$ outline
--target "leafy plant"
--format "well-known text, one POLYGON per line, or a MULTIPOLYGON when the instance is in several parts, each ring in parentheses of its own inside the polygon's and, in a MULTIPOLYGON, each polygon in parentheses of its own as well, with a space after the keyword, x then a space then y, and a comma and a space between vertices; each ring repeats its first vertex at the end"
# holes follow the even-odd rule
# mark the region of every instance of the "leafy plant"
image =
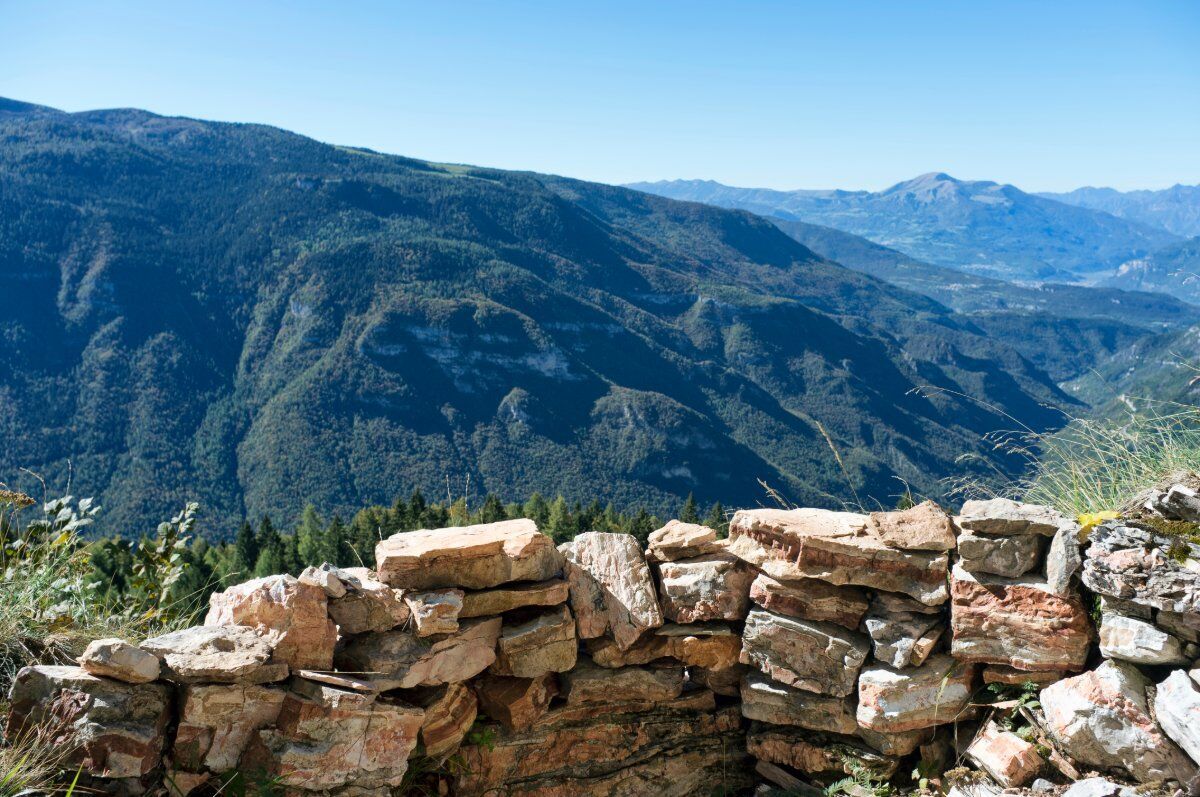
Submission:
POLYGON ((159 524, 154 538, 143 538, 135 549, 132 576, 130 583, 135 601, 134 610, 140 612, 140 620, 148 625, 157 625, 177 619, 183 610, 183 602, 172 590, 184 574, 184 556, 194 527, 198 504, 191 502, 169 521, 159 524))

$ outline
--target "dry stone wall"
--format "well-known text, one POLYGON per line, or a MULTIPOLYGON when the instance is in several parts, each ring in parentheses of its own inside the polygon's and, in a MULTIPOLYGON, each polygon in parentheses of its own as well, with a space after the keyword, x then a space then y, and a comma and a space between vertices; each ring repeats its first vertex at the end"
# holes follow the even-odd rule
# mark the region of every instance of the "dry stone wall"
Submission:
MULTIPOLYGON (((1127 518, 1088 529, 1044 507, 997 500, 967 502, 955 518, 928 502, 906 510, 863 514, 812 509, 739 511, 726 540, 702 526, 673 521, 651 535, 645 552, 629 535, 589 532, 557 547, 528 520, 398 534, 378 544, 376 570, 326 566, 254 580, 214 595, 204 625, 132 644, 117 639, 92 642, 76 667, 36 666, 22 669, 13 687, 8 737, 47 728, 98 789, 119 793, 213 794, 234 771, 298 795, 420 793, 530 796, 747 794, 770 787, 804 795, 847 776, 904 784, 915 767, 932 774, 965 763, 979 772, 970 793, 1077 780, 1093 794, 1117 794, 1082 778, 1095 773, 1144 784, 1200 787, 1200 547, 1127 518), (988 684, 1036 684, 1039 700, 987 706, 988 684), (1019 710, 1030 728, 1015 734, 1011 718, 1019 710), (1098 629, 1089 611, 1098 595, 1098 629)), ((1145 512, 1166 520, 1200 520, 1200 503, 1174 490, 1150 497, 1145 512)))

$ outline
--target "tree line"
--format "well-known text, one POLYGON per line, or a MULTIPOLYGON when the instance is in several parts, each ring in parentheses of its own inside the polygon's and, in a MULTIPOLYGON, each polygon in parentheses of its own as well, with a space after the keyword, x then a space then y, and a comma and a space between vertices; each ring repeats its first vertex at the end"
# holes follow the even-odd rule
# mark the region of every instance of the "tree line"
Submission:
MULTIPOLYGON (((144 539, 136 541, 114 536, 97 540, 90 547, 95 591, 109 601, 119 601, 137 588, 140 556, 148 549, 161 549, 171 600, 178 603, 183 614, 198 614, 206 608, 211 592, 254 578, 281 573, 299 574, 306 566, 327 562, 344 567, 374 567, 374 548, 379 541, 397 532, 494 522, 508 519, 529 518, 558 544, 586 531, 631 533, 644 547, 649 534, 666 522, 642 507, 634 511, 619 511, 611 504, 569 502, 560 495, 550 501, 536 491, 524 502, 505 503, 490 493, 473 509, 465 498, 444 502, 431 502, 417 489, 407 499, 399 498, 390 506, 371 506, 358 511, 348 523, 336 514, 326 521, 311 504, 306 507, 293 530, 280 530, 268 515, 254 523, 244 521, 230 542, 212 542, 203 537, 175 533, 169 540, 144 539)), ((678 520, 706 524, 724 537, 729 526, 726 511, 718 500, 704 514, 691 493, 678 509, 678 520)))

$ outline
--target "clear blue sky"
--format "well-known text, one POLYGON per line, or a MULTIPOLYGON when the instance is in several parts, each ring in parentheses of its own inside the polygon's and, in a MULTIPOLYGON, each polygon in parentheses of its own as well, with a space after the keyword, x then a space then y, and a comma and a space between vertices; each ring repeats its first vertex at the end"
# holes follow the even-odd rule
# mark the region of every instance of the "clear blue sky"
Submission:
POLYGON ((1093 183, 1128 188, 1200 182, 1200 1, 1058 2, 909 2, 704 2, 449 2, 152 2, 0 1, 0 95, 75 110, 133 105, 166 114, 274 124, 324 140, 430 159, 550 172, 609 182, 696 176, 752 186, 879 188, 926 171, 1011 182, 1030 190, 1060 190, 1093 183))

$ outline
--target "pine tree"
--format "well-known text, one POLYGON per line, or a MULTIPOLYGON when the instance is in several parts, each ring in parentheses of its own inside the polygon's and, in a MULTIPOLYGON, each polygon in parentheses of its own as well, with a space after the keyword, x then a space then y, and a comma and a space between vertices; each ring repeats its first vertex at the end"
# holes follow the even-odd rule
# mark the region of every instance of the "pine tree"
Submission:
POLYGON ((315 507, 310 504, 305 507, 295 533, 298 558, 304 566, 318 566, 326 562, 336 564, 336 548, 330 543, 324 523, 317 513, 315 507))
POLYGON ((630 519, 627 531, 633 536, 643 548, 647 545, 649 534, 658 527, 657 518, 650 515, 644 508, 640 508, 635 516, 630 519))
POLYGON ((698 524, 700 519, 696 502, 693 493, 689 492, 685 502, 680 510, 678 519, 682 522, 689 523, 698 524))
POLYGON ((414 488, 409 500, 408 514, 405 525, 402 530, 413 530, 419 528, 426 519, 427 503, 419 488, 414 488))
POLYGON ((256 578, 287 572, 286 552, 283 539, 276 530, 268 517, 264 516, 259 529, 256 540, 258 545, 259 553, 253 571, 256 578))
POLYGON ((490 523, 504 520, 506 516, 506 512, 504 507, 500 500, 494 495, 489 493, 481 506, 479 511, 478 522, 483 523, 490 523))
POLYGON ((382 513, 372 508, 368 508, 357 513, 352 521, 348 536, 352 555, 346 559, 350 566, 359 566, 374 567, 374 550, 377 543, 382 539, 384 534, 385 516, 392 510, 386 510, 382 513))
POLYGON ((545 531, 557 543, 567 542, 573 539, 579 532, 576 519, 564 497, 560 494, 550 506, 545 531))
POLYGON ((549 519, 549 505, 541 494, 536 491, 530 495, 523 508, 525 518, 526 517, 533 520, 541 528, 547 526, 549 519))
POLYGON ((234 578, 248 578, 253 572, 260 552, 257 537, 249 521, 243 521, 235 538, 234 551, 234 556, 230 564, 232 569, 224 575, 234 578))
POLYGON ((728 523, 723 506, 719 500, 711 508, 705 521, 704 525, 718 532, 718 537, 725 538, 728 533, 728 523))

